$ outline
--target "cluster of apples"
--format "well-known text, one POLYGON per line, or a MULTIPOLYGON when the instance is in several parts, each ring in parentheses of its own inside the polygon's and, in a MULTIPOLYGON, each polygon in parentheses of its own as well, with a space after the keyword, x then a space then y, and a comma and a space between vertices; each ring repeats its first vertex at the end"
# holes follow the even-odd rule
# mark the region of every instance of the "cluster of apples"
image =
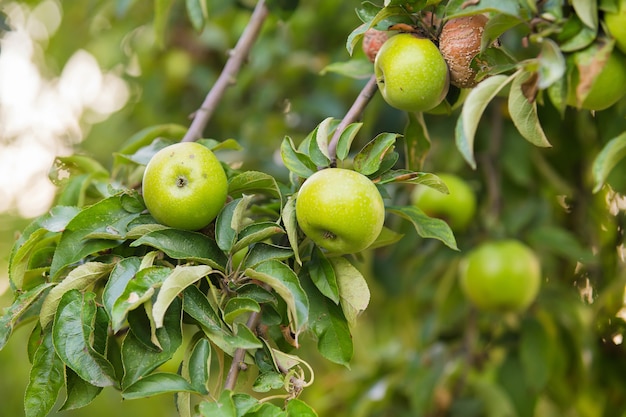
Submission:
POLYGON ((460 88, 470 88, 476 85, 476 72, 471 66, 472 59, 479 53, 483 31, 488 19, 482 14, 451 19, 442 26, 438 47, 429 39, 412 30, 401 32, 391 37, 388 32, 371 28, 366 31, 362 44, 365 54, 374 64, 375 73, 379 89, 386 102, 392 106, 401 110, 420 112, 432 110, 442 102, 448 93, 450 84, 460 88))

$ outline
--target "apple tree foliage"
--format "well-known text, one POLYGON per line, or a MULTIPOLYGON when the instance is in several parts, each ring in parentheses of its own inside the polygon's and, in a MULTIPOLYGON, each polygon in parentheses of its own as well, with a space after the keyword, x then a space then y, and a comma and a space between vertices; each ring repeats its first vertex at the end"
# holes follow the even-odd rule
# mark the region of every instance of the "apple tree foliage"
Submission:
MULTIPOLYGON (((138 120, 151 119, 114 151, 109 166, 83 153, 56 158, 49 176, 59 189, 53 207, 22 230, 10 253, 9 276, 14 299, 0 318, 0 348, 5 346, 16 328, 29 325, 28 355, 32 365, 24 399, 26 416, 46 416, 63 394, 61 410, 85 407, 105 389, 116 389, 127 400, 173 394, 180 416, 448 415, 459 416, 623 416, 626 412, 624 290, 626 283, 623 242, 626 129, 624 100, 595 113, 566 104, 573 89, 577 104, 583 102, 615 44, 603 24, 604 13, 618 9, 618 1, 394 0, 355 2, 340 11, 352 18, 341 53, 334 51, 322 74, 368 80, 361 93, 353 90, 354 107, 342 116, 311 110, 317 119, 306 133, 243 143, 211 120, 195 138, 189 126, 162 113, 158 124, 143 113, 162 87, 183 92, 186 79, 170 85, 152 81, 135 110, 138 120), (482 13, 491 16, 482 37, 482 52, 473 60, 480 82, 470 91, 452 87, 437 114, 396 112, 374 97, 373 66, 358 50, 364 31, 371 27, 383 30, 395 25, 423 26, 435 40, 440 27, 426 22, 482 13), (330 166, 350 167, 374 180, 385 200, 387 216, 384 230, 369 250, 356 255, 328 256, 301 233, 295 218, 295 202, 301 182, 318 170, 330 166), (159 149, 182 140, 195 140, 222 156, 228 179, 228 200, 212 225, 195 232, 162 226, 148 214, 139 191, 144 166, 159 149), (504 314, 478 311, 465 300, 458 286, 458 265, 465 252, 485 241, 511 237, 525 242, 542 260, 542 288, 536 301, 525 312, 504 314), (477 193, 480 209, 470 228, 454 235, 444 220, 429 217, 408 202, 415 183, 447 191, 437 172, 453 172, 465 178, 477 193), (239 155, 256 146, 273 160, 250 167, 239 155), (184 353, 175 373, 161 368, 181 349, 184 353)), ((147 13, 156 49, 197 48, 211 32, 215 8, 236 10, 237 19, 219 24, 246 27, 249 7, 276 26, 273 31, 255 33, 251 49, 269 47, 267 38, 305 12, 314 17, 311 7, 294 1, 241 2, 181 1, 130 2, 95 1, 117 26, 127 48, 149 48, 138 41, 143 34, 124 18, 147 13)), ((269 69, 256 79, 245 71, 245 55, 240 82, 231 91, 252 97, 280 88, 282 79, 268 80, 280 62, 262 61, 269 69)), ((194 121, 205 111, 199 95, 184 91, 194 102, 194 121)), ((266 107, 260 106, 242 114, 258 120, 266 107)), ((198 78, 215 80, 215 73, 185 72, 198 78)), ((235 48, 225 65, 242 56, 235 48)), ((220 106, 234 103, 225 96, 220 106)))

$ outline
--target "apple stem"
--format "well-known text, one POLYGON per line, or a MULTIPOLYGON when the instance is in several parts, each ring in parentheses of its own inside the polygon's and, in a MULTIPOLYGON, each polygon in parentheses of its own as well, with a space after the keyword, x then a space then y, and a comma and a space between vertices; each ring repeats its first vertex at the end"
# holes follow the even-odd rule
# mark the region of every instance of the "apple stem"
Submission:
POLYGON ((256 5, 249 22, 244 30, 235 47, 230 51, 228 59, 223 69, 215 83, 206 96, 201 106, 195 113, 189 128, 181 142, 192 142, 201 138, 204 130, 228 87, 235 83, 236 77, 245 60, 246 60, 253 45, 258 36, 263 24, 269 13, 265 0, 259 0, 256 5))
POLYGON ((369 102, 376 92, 378 88, 375 75, 372 75, 357 97, 354 102, 337 127, 329 144, 328 151, 331 160, 330 167, 336 167, 337 163, 336 154, 337 145, 342 133, 349 125, 357 120, 369 102))
MULTIPOLYGON (((244 364, 246 349, 238 348, 233 355, 233 359, 228 372, 224 385, 224 390, 234 390, 238 377, 239 373, 242 369, 242 364, 244 364)), ((245 325, 254 332, 260 321, 261 315, 259 312, 252 312, 249 317, 245 325)))

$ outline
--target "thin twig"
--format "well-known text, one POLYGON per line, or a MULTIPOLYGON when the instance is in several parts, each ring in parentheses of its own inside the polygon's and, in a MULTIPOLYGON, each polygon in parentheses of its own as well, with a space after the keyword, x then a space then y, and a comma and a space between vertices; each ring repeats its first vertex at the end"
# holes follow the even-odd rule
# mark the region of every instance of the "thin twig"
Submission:
MULTIPOLYGON (((244 364, 246 349, 238 348, 234 353, 232 362, 228 372, 224 386, 224 390, 233 390, 235 387, 239 373, 242 368, 242 364, 244 364)), ((254 332, 259 323, 261 316, 260 312, 252 312, 247 321, 246 326, 254 332)))
POLYGON ((229 57, 223 69, 215 83, 205 98, 203 104, 196 112, 189 128, 182 140, 184 142, 191 142, 201 138, 204 130, 223 96, 226 89, 231 85, 235 83, 236 77, 245 60, 246 60, 253 45, 269 12, 264 0, 259 0, 244 31, 238 41, 234 49, 230 51, 229 57))
POLYGON ((337 127, 331 140, 328 147, 329 156, 331 157, 331 165, 332 167, 336 166, 336 150, 338 142, 342 134, 346 127, 357 120, 377 90, 378 88, 375 75, 372 75, 368 82, 363 88, 350 108, 342 120, 337 127))

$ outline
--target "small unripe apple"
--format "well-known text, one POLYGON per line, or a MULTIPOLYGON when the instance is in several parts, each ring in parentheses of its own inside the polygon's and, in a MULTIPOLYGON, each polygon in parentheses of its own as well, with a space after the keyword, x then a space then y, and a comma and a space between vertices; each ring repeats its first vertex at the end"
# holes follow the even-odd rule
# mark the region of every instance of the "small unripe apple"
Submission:
POLYGON ((379 30, 373 28, 369 28, 364 34, 362 44, 362 48, 365 54, 372 63, 375 62, 375 57, 377 56, 378 52, 384 43, 389 37, 388 32, 379 30))
POLYGON ((475 79, 477 74, 475 70, 471 68, 471 62, 480 51, 481 42, 485 26, 488 21, 486 16, 480 14, 452 19, 444 24, 439 40, 439 45, 441 53, 447 63, 450 70, 450 83, 460 88, 469 88, 474 87, 477 83, 475 79))
POLYGON ((626 53, 626 0, 621 0, 617 3, 618 8, 617 12, 606 12, 604 15, 604 21, 610 34, 616 40, 616 45, 622 52, 626 53))
POLYGON ((227 178, 219 160, 215 156, 212 151, 200 144, 193 142, 176 143, 162 149, 153 156, 147 165, 143 175, 142 192, 146 206, 151 215, 160 223, 172 227, 190 230, 198 230, 209 224, 217 215, 224 205, 227 195, 228 187, 227 178))
POLYGON ((476 211, 476 198, 474 192, 467 182, 455 175, 451 174, 442 173, 437 176, 445 183, 448 188, 449 193, 445 194, 430 187, 423 185, 417 185, 413 190, 411 194, 411 200, 414 205, 419 208, 426 214, 431 217, 439 218, 447 222, 453 231, 461 231, 467 228, 474 216, 476 211))
POLYGON ((320 247, 335 255, 360 252, 370 246, 380 234, 384 223, 385 211, 383 200, 377 188, 369 178, 355 171, 339 168, 329 168, 316 172, 305 181, 299 191, 296 200, 296 215, 297 221, 304 234, 320 247))
POLYGON ((478 308, 485 311, 520 311, 526 309, 535 299, 539 291, 541 279, 541 268, 539 260, 533 251, 525 245, 517 240, 509 240, 486 242, 470 252, 463 260, 460 265, 460 282, 461 288, 466 297, 478 308))
POLYGON ((430 110, 440 104, 447 94, 449 87, 448 67, 439 50, 430 40, 407 33, 402 33, 391 37, 386 41, 378 52, 374 63, 377 83, 382 96, 389 105, 402 110, 418 112, 430 110))

